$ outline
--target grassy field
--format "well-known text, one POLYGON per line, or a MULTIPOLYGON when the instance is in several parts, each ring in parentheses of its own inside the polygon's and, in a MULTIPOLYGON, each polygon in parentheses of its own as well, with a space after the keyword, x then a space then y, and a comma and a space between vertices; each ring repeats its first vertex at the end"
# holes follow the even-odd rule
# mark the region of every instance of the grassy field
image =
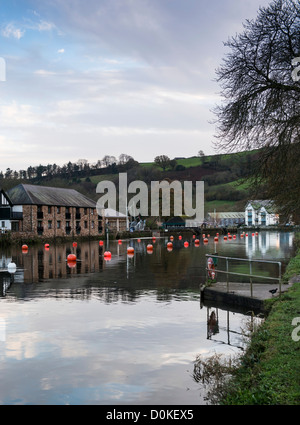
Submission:
POLYGON ((263 324, 253 333, 250 345, 241 359, 239 367, 233 371, 233 377, 225 387, 225 391, 221 400, 221 404, 228 405, 300 405, 300 331, 299 327, 300 321, 300 250, 297 255, 291 260, 284 276, 285 281, 295 275, 299 275, 299 282, 294 283, 292 287, 279 298, 266 301, 269 310, 269 314, 263 324))

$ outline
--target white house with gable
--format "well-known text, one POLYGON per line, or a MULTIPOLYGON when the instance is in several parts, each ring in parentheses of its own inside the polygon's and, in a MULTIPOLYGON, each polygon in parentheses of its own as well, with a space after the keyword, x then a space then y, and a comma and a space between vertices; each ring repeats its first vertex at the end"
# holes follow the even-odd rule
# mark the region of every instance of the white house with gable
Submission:
POLYGON ((279 215, 277 211, 276 207, 273 201, 269 200, 249 200, 245 208, 245 226, 268 226, 275 225, 279 224, 279 215))

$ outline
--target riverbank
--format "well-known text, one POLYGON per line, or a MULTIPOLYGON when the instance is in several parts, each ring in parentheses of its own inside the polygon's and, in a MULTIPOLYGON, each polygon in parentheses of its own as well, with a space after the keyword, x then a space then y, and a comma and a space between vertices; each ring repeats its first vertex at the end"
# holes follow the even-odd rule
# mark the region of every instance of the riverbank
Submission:
POLYGON ((252 335, 250 344, 240 360, 237 368, 230 370, 232 377, 226 384, 222 392, 222 396, 219 404, 228 405, 300 405, 300 399, 300 282, 300 259, 299 236, 296 241, 298 250, 296 255, 290 260, 284 276, 284 281, 293 281, 293 286, 280 297, 265 301, 268 313, 264 322, 252 335))

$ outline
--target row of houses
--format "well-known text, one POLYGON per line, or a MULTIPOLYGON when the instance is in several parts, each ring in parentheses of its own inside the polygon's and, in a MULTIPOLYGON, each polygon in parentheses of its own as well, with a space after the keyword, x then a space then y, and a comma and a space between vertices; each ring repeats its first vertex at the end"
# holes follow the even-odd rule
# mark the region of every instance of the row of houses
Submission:
MULTIPOLYGON (((128 218, 123 214, 111 209, 104 209, 99 216, 96 206, 96 202, 73 189, 57 188, 34 185, 21 184, 7 191, 0 190, 0 233, 10 232, 19 237, 34 237, 39 236, 47 238, 71 236, 92 236, 103 235, 107 229, 113 233, 123 232, 129 229, 128 224, 128 218)), ((265 200, 248 201, 244 212, 214 212, 207 215, 207 224, 215 226, 233 226, 237 225, 256 226, 267 226, 279 224, 279 216, 273 203, 265 200)), ((196 227, 200 225, 190 220, 185 220, 180 217, 174 217, 164 224, 164 228, 196 227)))
POLYGON ((71 236, 92 236, 103 235, 107 227, 112 232, 121 232, 126 231, 126 219, 125 215, 110 209, 103 210, 101 215, 98 214, 95 201, 72 189, 58 188, 21 184, 7 191, 0 190, 0 234, 9 231, 15 236, 22 237, 34 237, 39 236, 47 238, 71 236))

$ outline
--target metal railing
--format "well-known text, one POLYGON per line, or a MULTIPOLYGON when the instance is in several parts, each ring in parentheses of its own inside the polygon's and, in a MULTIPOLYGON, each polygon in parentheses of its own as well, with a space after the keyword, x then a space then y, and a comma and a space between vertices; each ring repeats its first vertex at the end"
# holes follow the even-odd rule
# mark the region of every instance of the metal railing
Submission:
MULTIPOLYGON (((215 254, 206 254, 206 264, 209 257, 214 258, 221 259, 226 261, 226 270, 220 270, 214 267, 214 272, 227 274, 226 275, 227 290, 229 287, 229 275, 233 275, 247 277, 250 279, 250 284, 251 296, 253 296, 253 285, 252 278, 262 279, 273 280, 271 281, 277 280, 279 285, 279 293, 281 293, 282 268, 282 263, 276 261, 253 259, 249 259, 229 257, 220 256, 215 254), (253 263, 274 264, 278 264, 278 277, 264 276, 260 275, 252 274, 252 267, 253 263), (229 261, 236 261, 249 262, 249 274, 242 273, 229 271, 229 261)), ((210 270, 206 265, 207 276, 210 270)))

